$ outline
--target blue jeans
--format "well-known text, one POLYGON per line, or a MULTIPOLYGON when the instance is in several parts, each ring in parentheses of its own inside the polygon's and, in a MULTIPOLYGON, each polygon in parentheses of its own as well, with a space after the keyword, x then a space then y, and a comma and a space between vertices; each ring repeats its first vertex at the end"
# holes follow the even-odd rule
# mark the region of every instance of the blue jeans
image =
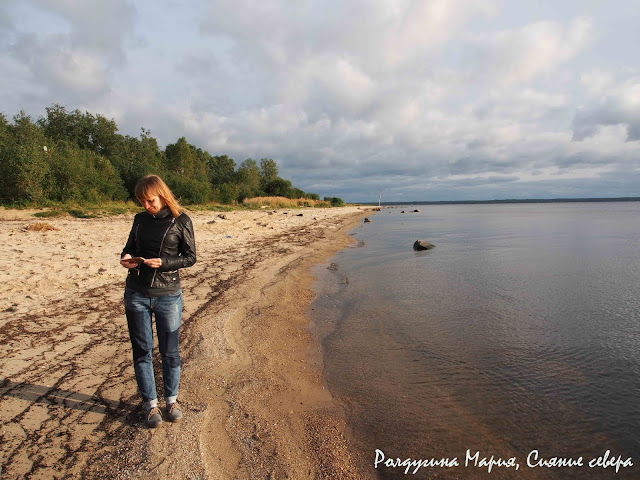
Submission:
POLYGON ((157 404, 157 396, 152 358, 153 350, 153 339, 152 314, 155 314, 156 329, 162 362, 164 392, 165 400, 169 403, 176 402, 181 370, 181 361, 178 345, 183 303, 181 290, 173 294, 149 297, 126 288, 124 296, 125 309, 132 348, 135 376, 143 400, 148 408, 157 404))

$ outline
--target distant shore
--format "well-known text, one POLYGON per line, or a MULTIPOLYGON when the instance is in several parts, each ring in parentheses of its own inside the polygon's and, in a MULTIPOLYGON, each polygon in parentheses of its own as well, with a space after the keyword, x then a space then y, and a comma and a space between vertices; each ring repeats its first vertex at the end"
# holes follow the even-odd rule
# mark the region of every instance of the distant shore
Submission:
MULTIPOLYGON (((629 202, 640 201, 640 197, 617 197, 615 198, 563 198, 541 199, 518 199, 484 200, 461 200, 439 201, 419 201, 397 202, 382 202, 380 206, 424 205, 447 205, 470 204, 511 204, 534 203, 571 203, 594 202, 629 202)), ((378 206, 377 202, 362 202, 358 205, 369 206, 378 206)))
POLYGON ((0 474, 11 478, 29 474, 59 478, 209 478, 213 479, 307 477, 361 478, 352 461, 342 412, 324 386, 318 362, 321 352, 306 329, 306 310, 312 298, 310 268, 352 241, 346 233, 368 214, 366 208, 346 208, 225 212, 188 212, 194 222, 199 262, 182 273, 185 308, 182 332, 183 377, 179 398, 187 415, 182 423, 162 425, 156 432, 145 428, 136 389, 122 301, 125 272, 118 264, 118 257, 131 225, 132 214, 96 219, 54 218, 43 220, 52 230, 27 230, 40 221, 27 210, 0 210, 0 237, 7 251, 0 264, 5 295, 0 304, 0 386, 2 433, 0 474))

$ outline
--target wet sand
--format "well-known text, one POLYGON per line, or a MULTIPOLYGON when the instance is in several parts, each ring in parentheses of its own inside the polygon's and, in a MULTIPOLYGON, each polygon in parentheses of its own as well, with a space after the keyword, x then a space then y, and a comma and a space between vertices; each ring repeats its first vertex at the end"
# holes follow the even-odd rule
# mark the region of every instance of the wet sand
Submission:
POLYGON ((112 478, 243 479, 282 478, 363 478, 352 458, 343 411, 330 395, 322 380, 321 350, 307 329, 306 311, 312 299, 310 268, 351 243, 347 234, 367 213, 362 208, 346 208, 236 212, 189 212, 196 231, 198 263, 182 272, 185 307, 181 337, 183 368, 179 399, 186 416, 180 424, 165 423, 157 430, 147 430, 134 377, 122 298, 126 272, 117 262, 131 225, 132 214, 98 219, 59 218, 42 220, 56 230, 30 231, 25 228, 40 221, 27 210, 0 210, 0 237, 6 253, 0 261, 0 281, 5 292, 0 301, 0 478, 112 478))

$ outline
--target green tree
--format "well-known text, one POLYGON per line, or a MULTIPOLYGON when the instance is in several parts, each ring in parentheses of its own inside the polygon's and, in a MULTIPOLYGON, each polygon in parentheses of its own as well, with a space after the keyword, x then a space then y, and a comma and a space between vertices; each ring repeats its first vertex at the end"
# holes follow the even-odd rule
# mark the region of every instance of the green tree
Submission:
POLYGON ((208 202, 211 197, 211 186, 206 178, 202 179, 188 178, 172 172, 168 174, 166 179, 167 183, 173 192, 180 201, 185 204, 202 204, 208 202))
POLYGON ((165 164, 169 174, 167 180, 168 184, 183 203, 204 203, 210 200, 211 196, 211 185, 208 179, 207 161, 210 155, 190 144, 186 141, 185 137, 181 137, 175 144, 169 144, 165 149, 165 164))
POLYGON ((302 190, 298 188, 292 188, 291 193, 291 198, 297 199, 304 198, 305 198, 305 192, 302 190))
POLYGON ((274 180, 278 177, 278 168, 276 163, 273 159, 267 158, 262 158, 260 161, 260 184, 262 189, 266 191, 266 185, 270 182, 274 180))
POLYGON ((284 197, 291 198, 293 193, 291 181, 277 177, 269 182, 265 187, 265 193, 270 196, 280 196, 284 197))
POLYGON ((260 189, 260 171, 255 160, 248 158, 243 161, 238 170, 237 175, 237 182, 240 185, 241 197, 247 198, 261 195, 262 193, 260 189))
POLYGON ((220 185, 234 181, 236 174, 235 170, 236 166, 234 160, 226 155, 222 155, 218 156, 210 156, 207 163, 208 175, 210 181, 212 185, 220 186, 220 185))
POLYGON ((206 178, 207 170, 204 160, 198 153, 197 149, 186 141, 185 137, 181 137, 175 144, 169 144, 165 149, 165 163, 167 170, 189 179, 201 179, 206 178))
POLYGON ((99 114, 95 116, 88 112, 82 113, 77 109, 72 112, 68 112, 65 107, 55 103, 52 107, 46 107, 46 116, 39 119, 38 123, 45 135, 51 142, 68 141, 82 149, 88 149, 104 156, 110 156, 120 137, 117 133, 117 125, 113 119, 109 119, 99 114))
POLYGON ((135 197, 134 192, 135 186, 139 179, 148 174, 153 173, 163 176, 166 174, 163 163, 163 155, 158 146, 156 139, 150 135, 148 130, 142 129, 140 138, 116 136, 109 159, 119 174, 128 193, 129 198, 134 199, 135 197))
POLYGON ((226 183, 221 185, 220 189, 219 198, 219 202, 227 204, 235 204, 240 196, 240 185, 236 183, 226 183))
MULTIPOLYGON (((101 115, 96 115, 91 136, 90 145, 90 149, 99 154, 108 158, 114 152, 118 145, 122 140, 122 136, 117 133, 118 129, 116 123, 113 119, 108 119, 101 115)), ((143 133, 145 132, 143 128, 143 133)))
POLYGON ((42 117, 37 121, 47 138, 52 142, 67 141, 72 143, 83 149, 89 149, 91 145, 94 128, 95 118, 89 113, 83 114, 78 110, 71 112, 67 112, 66 108, 58 104, 54 104, 53 106, 45 108, 46 112, 46 117, 42 117))
POLYGON ((176 173, 185 176, 190 176, 193 172, 196 161, 196 155, 190 144, 186 141, 185 137, 180 137, 176 143, 167 145, 165 149, 165 165, 168 171, 176 173))
POLYGON ((22 110, 18 115, 14 116, 12 125, 7 124, 6 119, 2 117, 2 133, 0 139, 0 166, 2 190, 1 194, 3 201, 14 202, 40 202, 46 199, 46 186, 49 169, 47 154, 44 150, 46 143, 42 130, 22 110))
POLYGON ((93 203, 108 200, 123 200, 128 196, 120 177, 115 169, 107 159, 90 150, 80 148, 72 142, 67 140, 62 140, 53 145, 50 156, 52 181, 50 195, 51 199, 63 202, 93 203))
POLYGON ((12 174, 9 167, 10 157, 10 153, 11 137, 9 124, 4 114, 0 113, 0 200, 6 201, 11 189, 13 188, 11 184, 12 174))

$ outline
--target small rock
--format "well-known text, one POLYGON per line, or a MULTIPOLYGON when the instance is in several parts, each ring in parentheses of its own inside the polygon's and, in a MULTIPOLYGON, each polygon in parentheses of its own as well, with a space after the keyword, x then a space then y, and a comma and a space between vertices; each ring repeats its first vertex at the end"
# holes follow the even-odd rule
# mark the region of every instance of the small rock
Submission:
POLYGON ((222 214, 218 214, 218 218, 222 219, 226 219, 227 218, 226 215, 222 214))
POLYGON ((436 246, 428 242, 420 240, 416 240, 416 241, 413 245, 414 250, 428 250, 432 249, 436 246))
POLYGON ((412 212, 416 213, 418 213, 422 212, 418 209, 417 209, 412 212))
POLYGON ((364 223, 371 223, 371 220, 369 218, 365 218, 364 221, 364 223))

